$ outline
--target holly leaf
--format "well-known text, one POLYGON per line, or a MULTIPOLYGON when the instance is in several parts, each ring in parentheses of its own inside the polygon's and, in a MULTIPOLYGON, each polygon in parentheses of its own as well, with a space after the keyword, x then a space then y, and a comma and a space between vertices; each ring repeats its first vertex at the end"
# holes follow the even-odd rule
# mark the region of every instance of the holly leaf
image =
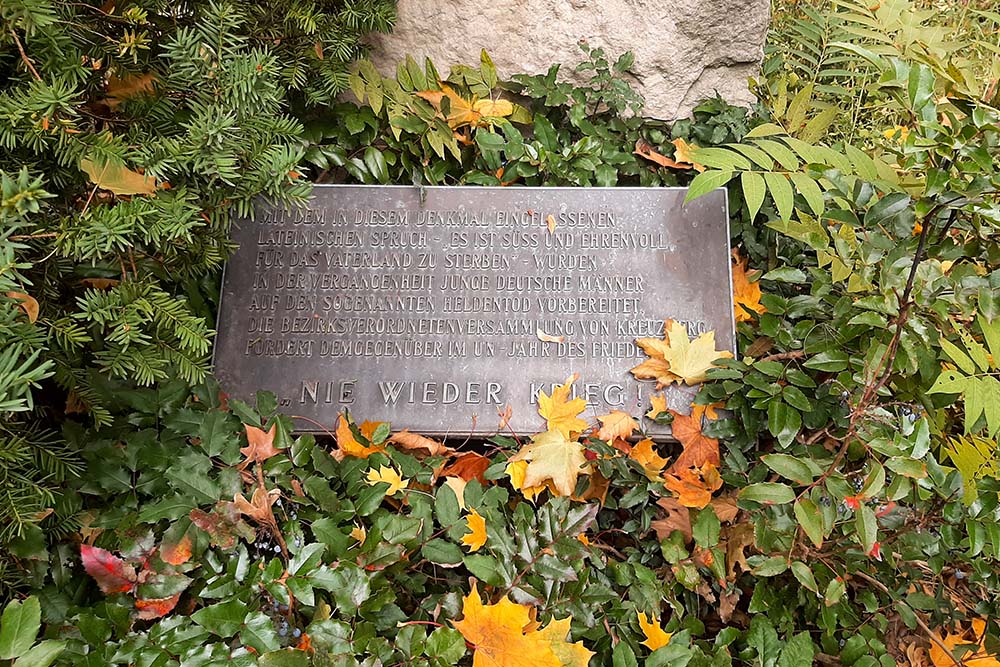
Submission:
POLYGON ((720 466, 720 458, 719 443, 717 439, 706 437, 701 430, 701 421, 700 414, 687 416, 669 409, 674 418, 671 423, 672 435, 683 445, 683 450, 671 467, 672 471, 694 467, 700 467, 706 464, 720 466))
POLYGON ((101 590, 106 594, 128 592, 134 589, 137 577, 134 567, 130 565, 110 552, 103 549, 87 545, 81 545, 81 559, 87 573, 94 578, 101 590))
POLYGON ((484 606, 474 583, 471 593, 463 599, 462 620, 451 622, 474 649, 473 667, 562 667, 562 662, 551 649, 551 639, 534 630, 524 630, 534 622, 527 606, 517 604, 507 598, 502 599, 496 604, 484 606))
POLYGON ((584 431, 587 427, 587 422, 577 416, 586 409, 586 401, 582 398, 569 399, 573 384, 578 377, 575 373, 567 379, 565 383, 554 388, 550 397, 543 391, 539 393, 538 402, 539 406, 538 413, 547 421, 548 429, 560 432, 566 438, 570 438, 574 432, 579 433, 584 431))
POLYGON ((526 445, 512 458, 511 462, 526 461, 528 465, 525 469, 522 487, 536 487, 550 481, 556 494, 562 496, 572 496, 580 474, 589 474, 590 467, 584 454, 584 448, 579 442, 568 439, 561 431, 551 430, 533 436, 531 444, 526 445))
POLYGON ((659 622, 652 620, 643 612, 637 612, 638 623, 646 639, 640 643, 653 651, 668 645, 673 634, 665 632, 659 622))
POLYGON ((470 553, 478 551, 487 542, 487 533, 485 519, 473 508, 465 517, 467 529, 471 531, 461 538, 461 542, 469 548, 470 553))

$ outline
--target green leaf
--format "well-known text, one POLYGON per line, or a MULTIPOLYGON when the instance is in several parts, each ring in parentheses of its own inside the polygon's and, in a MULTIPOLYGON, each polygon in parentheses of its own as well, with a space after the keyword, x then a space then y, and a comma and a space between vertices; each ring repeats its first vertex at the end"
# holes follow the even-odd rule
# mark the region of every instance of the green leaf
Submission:
POLYGON ((903 193, 889 193, 872 206, 865 214, 865 226, 869 229, 875 229, 881 226, 887 227, 898 233, 904 229, 907 234, 912 228, 913 213, 910 208, 911 200, 910 196, 903 193))
POLYGON ((775 472, 783 477, 804 485, 811 483, 815 477, 810 467, 802 460, 793 456, 785 454, 768 454, 761 457, 761 461, 775 472))
POLYGON ((371 587, 369 576, 357 564, 342 561, 335 567, 321 566, 309 574, 307 578, 314 587, 331 592, 335 602, 342 613, 346 617, 350 617, 356 614, 359 608, 371 595, 371 587))
POLYGON ((786 171, 793 172, 799 170, 799 161, 793 152, 783 144, 773 140, 765 139, 756 141, 756 144, 778 162, 786 171))
POLYGON ((752 171, 744 171, 741 175, 741 183, 745 200, 750 214, 750 220, 753 220, 759 212, 765 197, 767 189, 764 179, 760 173, 752 171))
POLYGON ((769 505, 791 503, 795 498, 795 494, 792 488, 784 484, 768 482, 763 482, 752 484, 740 490, 739 495, 740 500, 745 500, 757 502, 769 505))
POLYGON ((281 644, 274 626, 274 621, 268 616, 261 612, 253 612, 247 615, 244 625, 240 634, 240 639, 242 643, 255 649, 259 654, 263 654, 280 649, 281 644))
POLYGON ((781 219, 787 221, 791 219, 794 206, 794 195, 792 187, 788 179, 784 174, 773 172, 764 172, 763 176, 781 219))
POLYGON ((839 602, 846 591, 846 585, 843 579, 838 576, 830 581, 824 594, 824 602, 827 607, 833 606, 839 602))
POLYGON ((628 643, 624 641, 620 641, 614 648, 612 652, 612 667, 638 667, 638 662, 634 652, 628 643))
POLYGON ((793 637, 787 642, 782 650, 777 663, 778 667, 799 667, 812 665, 815 654, 815 647, 808 631, 803 631, 793 637))
POLYGON ((311 663, 309 653, 305 651, 289 648, 275 651, 270 651, 260 656, 257 662, 258 667, 308 667, 311 663))
POLYGON ((457 664, 466 655, 466 646, 464 638, 458 631, 451 628, 443 627, 436 629, 431 633, 426 642, 424 652, 426 656, 439 659, 446 664, 457 664))
POLYGON ((1000 368, 1000 317, 991 323, 982 312, 977 317, 977 321, 981 329, 988 348, 993 359, 992 368, 1000 368))
POLYGON ((813 356, 803 363, 806 368, 826 372, 838 372, 847 369, 848 365, 848 355, 842 351, 836 350, 830 350, 813 356))
POLYGON ((823 194, 815 180, 800 172, 793 172, 790 177, 795 186, 796 190, 803 196, 815 216, 821 216, 825 209, 825 203, 823 194))
POLYGON ((198 610, 191 615, 191 619, 206 630, 222 637, 229 637, 234 635, 240 630, 247 613, 247 605, 236 598, 228 601, 208 606, 198 610))
POLYGON ((49 667, 59 656, 64 650, 66 645, 66 641, 56 640, 44 640, 34 646, 24 653, 14 662, 12 667, 49 667))
POLYGON ((783 127, 772 123, 766 123, 756 127, 745 135, 743 139, 748 139, 778 135, 782 135, 786 133, 783 127))
POLYGON ((732 171, 724 170, 708 170, 697 175, 690 184, 687 195, 685 199, 685 203, 689 202, 723 186, 731 180, 734 175, 732 171))
POLYGON ((713 509, 710 506, 698 512, 697 518, 692 524, 692 530, 694 539, 697 545, 703 548, 708 548, 717 545, 719 541, 721 528, 721 524, 713 509))
POLYGON ((457 545, 439 538, 435 538, 427 542, 422 548, 421 553, 424 558, 433 563, 441 565, 456 565, 462 562, 463 558, 463 552, 457 545))
POLYGON ((820 509, 815 502, 808 498, 803 498, 796 501, 793 507, 793 511, 796 518, 805 533, 818 549, 822 546, 825 536, 825 532, 823 515, 820 509))
POLYGON ((862 504, 855 513, 855 528, 857 532, 859 540, 865 553, 869 553, 872 549, 877 539, 877 519, 873 510, 866 505, 862 504))
POLYGON ((693 162, 715 169, 738 170, 751 170, 751 164, 745 157, 738 153, 724 148, 713 147, 709 148, 699 148, 693 151, 691 157, 693 162))
POLYGON ((775 399, 768 406, 768 429, 783 447, 788 447, 794 440, 801 426, 801 415, 797 410, 781 400, 775 399))
POLYGON ((6 607, 0 619, 0 659, 9 660, 24 654, 33 644, 41 625, 40 603, 37 597, 32 596, 21 602, 16 600, 9 603, 6 607))
POLYGON ((811 569, 804 563, 800 561, 796 561, 791 564, 790 568, 793 574, 798 581, 809 590, 814 592, 818 592, 818 585, 811 569))
POLYGON ((768 272, 761 277, 762 280, 795 284, 801 284, 807 282, 807 277, 804 271, 800 269, 786 266, 775 269, 768 272))
POLYGON ((773 556, 765 559, 752 569, 752 574, 761 577, 770 577, 777 576, 788 570, 788 562, 784 557, 778 556, 773 556))

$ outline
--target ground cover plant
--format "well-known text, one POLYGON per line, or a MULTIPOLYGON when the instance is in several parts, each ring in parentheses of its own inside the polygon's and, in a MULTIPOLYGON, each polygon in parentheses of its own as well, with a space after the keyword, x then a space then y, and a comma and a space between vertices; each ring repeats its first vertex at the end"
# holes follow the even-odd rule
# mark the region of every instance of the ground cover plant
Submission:
POLYGON ((625 82, 631 56, 583 50, 589 85, 574 87, 549 74, 503 78, 488 59, 447 73, 409 59, 389 78, 362 61, 347 72, 361 32, 388 27, 390 8, 381 4, 291 5, 273 14, 218 4, 197 5, 173 33, 163 9, 5 3, 1 66, 13 81, 1 94, 0 156, 20 167, 3 173, 0 291, 7 294, 0 331, 0 408, 6 413, 0 456, 4 596, 15 599, 0 616, 0 660, 19 665, 780 665, 993 665, 1000 651, 996 614, 1000 541, 996 446, 1000 423, 1000 254, 997 243, 1000 134, 996 74, 984 58, 997 44, 999 15, 968 2, 948 20, 902 0, 868 8, 846 0, 830 6, 780 5, 753 112, 707 100, 690 119, 669 125, 636 117, 637 99, 625 82), (732 359, 667 320, 663 338, 638 341, 649 357, 631 371, 648 382, 700 384, 689 414, 671 412, 656 398, 644 415, 610 413, 589 424, 570 392, 573 376, 539 402, 537 434, 501 433, 481 452, 394 429, 377 415, 343 415, 324 439, 297 435, 266 392, 251 405, 229 399, 205 372, 215 268, 224 258, 227 214, 260 193, 297 200, 311 181, 509 185, 691 185, 691 197, 723 185, 730 189, 739 354, 732 359), (641 435, 651 421, 671 422, 679 445, 660 449, 641 435), (249 23, 284 32, 265 45, 242 32, 249 23), (348 87, 357 102, 335 102, 334 92, 348 87))

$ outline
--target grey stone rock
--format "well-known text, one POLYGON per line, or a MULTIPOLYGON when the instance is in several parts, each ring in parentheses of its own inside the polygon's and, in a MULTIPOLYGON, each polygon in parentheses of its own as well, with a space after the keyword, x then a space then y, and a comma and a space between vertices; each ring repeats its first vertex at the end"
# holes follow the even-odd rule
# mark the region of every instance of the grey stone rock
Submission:
POLYGON ((429 56, 444 76, 452 64, 478 64, 480 50, 485 48, 496 64, 501 77, 517 73, 545 73, 551 64, 562 63, 562 74, 570 80, 580 76, 571 71, 581 59, 580 40, 601 48, 612 58, 629 49, 635 53, 634 85, 646 101, 644 115, 665 120, 684 118, 699 101, 717 93, 732 104, 749 105, 753 100, 746 79, 757 72, 769 20, 769 0, 509 0, 500 3, 477 0, 398 0, 398 24, 392 34, 373 37, 373 60, 386 75, 395 72, 395 65, 409 53, 420 61, 429 56))

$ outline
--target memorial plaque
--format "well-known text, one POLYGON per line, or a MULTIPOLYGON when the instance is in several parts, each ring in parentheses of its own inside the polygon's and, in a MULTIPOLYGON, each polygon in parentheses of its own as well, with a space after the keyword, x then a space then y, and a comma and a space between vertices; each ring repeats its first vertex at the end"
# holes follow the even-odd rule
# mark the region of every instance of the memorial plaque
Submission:
MULTIPOLYGON (((636 381, 628 371, 646 357, 634 342, 637 337, 662 337, 665 318, 683 322, 692 336, 714 329, 719 350, 733 350, 735 340, 726 194, 721 189, 684 205, 684 188, 535 188, 348 186, 320 186, 306 208, 288 209, 261 206, 254 221, 235 221, 232 237, 239 246, 225 270, 215 358, 216 374, 228 394, 247 399, 257 390, 271 390, 300 430, 317 432, 332 427, 345 407, 359 419, 388 420, 396 427, 434 435, 485 435, 497 432, 500 411, 511 405, 510 428, 520 434, 532 434, 545 426, 537 411, 537 395, 577 372, 576 393, 588 402, 587 419, 618 408, 637 416, 646 411, 656 383, 636 381)), ((696 389, 673 386, 666 391, 669 406, 685 411, 696 389)), ((644 422, 654 436, 667 430, 644 422)))

